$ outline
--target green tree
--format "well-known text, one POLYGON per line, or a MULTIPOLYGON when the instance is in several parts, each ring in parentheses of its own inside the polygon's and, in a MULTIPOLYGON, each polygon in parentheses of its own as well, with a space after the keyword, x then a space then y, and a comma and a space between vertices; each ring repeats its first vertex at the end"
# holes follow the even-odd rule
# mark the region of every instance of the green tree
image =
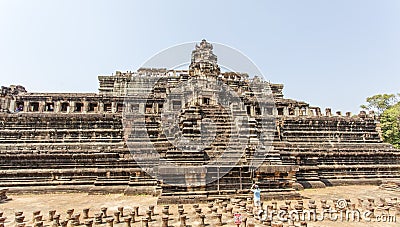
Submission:
POLYGON ((381 124, 382 134, 384 141, 393 144, 396 148, 400 149, 400 131, 399 133, 400 125, 400 102, 398 102, 398 103, 386 109, 380 116, 380 120, 381 124))
POLYGON ((360 105, 365 110, 373 110, 379 117, 381 124, 382 136, 384 141, 389 143, 400 149, 400 93, 396 95, 394 94, 379 94, 366 98, 367 105, 360 105))
POLYGON ((369 97, 367 97, 366 100, 367 104, 361 105, 360 107, 365 110, 372 110, 379 115, 380 115, 386 110, 391 107, 396 103, 399 101, 400 94, 394 95, 396 94, 379 94, 369 97))

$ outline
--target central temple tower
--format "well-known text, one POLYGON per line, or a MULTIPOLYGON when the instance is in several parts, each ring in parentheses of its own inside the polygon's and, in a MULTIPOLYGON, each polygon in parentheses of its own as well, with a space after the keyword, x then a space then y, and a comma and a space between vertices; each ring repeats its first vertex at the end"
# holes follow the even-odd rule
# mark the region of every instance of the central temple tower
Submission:
POLYGON ((271 93, 264 95, 265 91, 271 90, 268 83, 258 78, 251 79, 245 74, 233 72, 222 73, 217 63, 217 57, 213 52, 213 45, 202 39, 201 44, 196 44, 191 56, 191 63, 188 70, 184 73, 166 69, 165 74, 153 74, 149 77, 146 73, 137 75, 133 75, 127 86, 134 88, 142 87, 143 83, 153 82, 152 89, 146 89, 146 93, 128 94, 129 102, 124 105, 128 107, 128 119, 124 118, 127 142, 128 146, 136 160, 149 174, 161 182, 163 200, 177 191, 188 193, 205 192, 200 194, 205 196, 209 193, 236 190, 244 190, 250 187, 252 183, 258 182, 261 187, 274 184, 281 194, 285 189, 292 193, 291 187, 293 176, 297 170, 297 166, 283 165, 278 153, 273 151, 272 145, 275 119, 271 117, 273 105, 273 98, 271 93))
POLYGON ((192 76, 198 76, 206 74, 206 75, 213 76, 217 77, 216 76, 220 75, 220 69, 217 63, 217 57, 213 52, 213 45, 209 43, 204 39, 203 39, 201 43, 198 46, 196 43, 195 50, 192 51, 191 59, 191 63, 189 67, 189 75, 192 76))

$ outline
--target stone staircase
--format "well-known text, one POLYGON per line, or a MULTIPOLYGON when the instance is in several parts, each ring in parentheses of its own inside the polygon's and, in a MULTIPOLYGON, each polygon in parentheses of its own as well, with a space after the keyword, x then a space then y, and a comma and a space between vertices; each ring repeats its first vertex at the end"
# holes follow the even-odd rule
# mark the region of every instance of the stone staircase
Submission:
MULTIPOLYGON (((21 113, 17 114, 0 114, 0 187, 9 187, 11 191, 15 188, 25 187, 25 189, 39 187, 60 187, 67 191, 74 186, 83 186, 82 190, 89 191, 98 186, 129 186, 134 174, 142 172, 130 155, 123 138, 123 132, 121 120, 121 115, 111 114, 54 114, 21 113)), ((150 177, 142 175, 143 182, 150 177)), ((153 180, 152 185, 156 186, 156 181, 153 180)))
POLYGON ((381 141, 377 127, 377 123, 372 118, 350 117, 344 117, 336 116, 334 117, 322 116, 316 117, 292 117, 282 118, 279 123, 280 127, 280 134, 275 136, 274 146, 280 153, 284 163, 292 164, 296 164, 300 166, 299 172, 296 175, 297 181, 304 187, 322 187, 334 185, 355 184, 378 184, 385 179, 398 179, 400 176, 400 151, 395 149, 391 145, 386 144, 381 141))
MULTIPOLYGON (((207 135, 215 135, 210 139, 211 143, 195 156, 189 151, 184 150, 179 152, 176 156, 169 155, 169 150, 166 157, 172 158, 179 163, 184 163, 195 166, 199 164, 204 165, 202 179, 196 174, 197 180, 208 183, 205 185, 200 185, 196 187, 182 187, 175 185, 168 185, 168 179, 162 186, 162 194, 159 200, 160 203, 172 202, 176 199, 178 191, 180 201, 194 199, 200 201, 213 197, 222 197, 227 196, 232 193, 240 194, 240 191, 245 191, 249 189, 254 182, 258 182, 261 188, 272 190, 276 192, 271 198, 278 196, 289 198, 295 198, 299 195, 293 191, 292 184, 294 181, 293 176, 298 167, 291 165, 283 164, 280 158, 280 154, 272 148, 268 150, 255 152, 258 137, 255 132, 259 129, 260 119, 249 119, 245 111, 238 111, 234 113, 234 116, 246 117, 249 123, 238 129, 233 121, 231 113, 227 113, 223 108, 216 106, 207 105, 203 105, 196 107, 192 107, 183 112, 182 129, 190 139, 202 140, 200 132, 205 132, 201 125, 202 120, 207 119, 211 119, 213 127, 207 129, 207 135), (255 161, 259 161, 259 166, 252 167, 255 161), (191 160, 197 160, 197 162, 191 162, 191 160)), ((187 180, 194 176, 183 175, 178 178, 187 180)), ((263 135, 265 136, 273 135, 273 127, 272 131, 263 135)), ((185 164, 181 167, 185 169, 185 164)))

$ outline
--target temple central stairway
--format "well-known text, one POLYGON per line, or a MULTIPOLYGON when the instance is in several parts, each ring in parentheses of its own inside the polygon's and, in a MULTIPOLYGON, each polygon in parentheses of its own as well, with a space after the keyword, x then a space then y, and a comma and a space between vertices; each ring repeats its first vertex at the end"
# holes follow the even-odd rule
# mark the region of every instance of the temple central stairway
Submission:
MULTIPOLYGON (((144 114, 145 128, 139 120, 141 114, 127 113, 127 119, 128 145, 133 151, 141 154, 135 154, 137 158, 144 161, 140 163, 153 176, 159 180, 162 191, 159 199, 159 203, 189 202, 194 200, 201 201, 217 197, 225 197, 233 193, 239 194, 243 193, 243 197, 247 197, 249 189, 253 183, 257 182, 271 198, 294 198, 298 196, 291 187, 295 180, 294 175, 298 168, 294 165, 283 164, 277 151, 272 148, 264 151, 255 152, 258 142, 257 131, 260 123, 258 118, 250 118, 244 110, 236 110, 234 114, 217 105, 201 104, 187 107, 179 111, 180 115, 173 118, 166 118, 169 122, 163 122, 164 126, 161 126, 161 116, 150 111, 144 114), (245 119, 247 123, 237 127, 239 122, 233 116, 239 119, 245 119), (180 130, 174 130, 172 126, 177 126, 180 130), (259 161, 257 166, 253 165, 259 161)), ((273 131, 266 135, 274 135, 273 131)))

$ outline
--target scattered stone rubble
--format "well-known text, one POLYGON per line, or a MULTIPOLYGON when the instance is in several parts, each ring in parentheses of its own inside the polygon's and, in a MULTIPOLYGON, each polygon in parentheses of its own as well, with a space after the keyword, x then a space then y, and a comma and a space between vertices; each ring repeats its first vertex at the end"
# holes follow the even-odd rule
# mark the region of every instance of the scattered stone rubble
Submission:
MULTIPOLYGON (((195 227, 214 226, 236 226, 234 223, 234 214, 241 214, 241 227, 262 226, 287 227, 292 227, 299 226, 304 227, 311 223, 314 225, 325 220, 325 224, 335 220, 329 218, 333 215, 338 215, 342 212, 361 212, 368 211, 372 213, 368 218, 373 218, 377 216, 384 217, 391 217, 393 223, 400 215, 400 201, 398 197, 388 198, 370 198, 344 199, 344 203, 340 203, 338 199, 328 200, 323 199, 319 201, 303 199, 275 201, 262 201, 260 210, 253 207, 253 201, 249 198, 231 197, 233 198, 216 199, 210 200, 204 203, 164 205, 136 206, 120 206, 114 210, 107 207, 99 207, 98 209, 80 208, 77 209, 73 208, 61 211, 53 210, 35 210, 30 214, 23 211, 15 211, 13 216, 7 216, 0 210, 0 226, 84 226, 88 227, 93 226, 126 226, 124 227, 135 226, 177 226, 182 227, 191 226, 195 227), (303 220, 295 216, 289 216, 289 212, 294 212, 301 215, 302 212, 311 212, 316 214, 315 218, 311 215, 309 220, 303 220), (279 212, 288 212, 287 214, 281 216, 275 215, 279 212), (323 214, 325 218, 321 218, 323 214)), ((365 221, 360 218, 361 223, 365 221)))
POLYGON ((387 182, 382 183, 379 187, 382 189, 388 190, 391 191, 399 191, 400 193, 400 182, 389 181, 387 182))
POLYGON ((7 197, 7 193, 9 189, 7 188, 0 188, 0 203, 9 200, 8 195, 7 197))

